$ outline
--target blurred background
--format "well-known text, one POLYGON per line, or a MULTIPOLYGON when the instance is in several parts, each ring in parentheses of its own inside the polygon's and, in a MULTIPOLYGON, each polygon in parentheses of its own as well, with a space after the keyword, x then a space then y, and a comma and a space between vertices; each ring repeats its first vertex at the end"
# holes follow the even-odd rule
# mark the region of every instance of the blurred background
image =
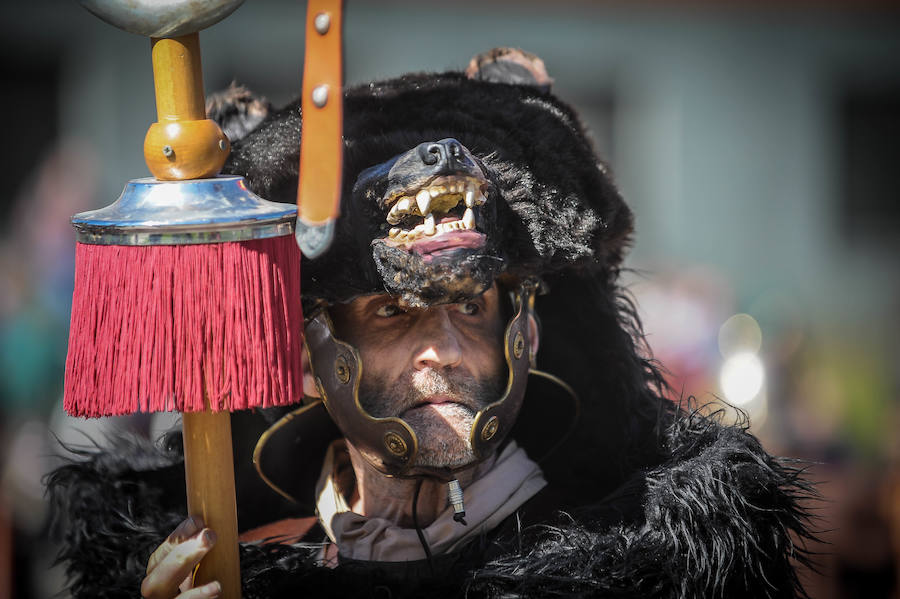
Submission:
MULTIPOLYGON (((725 401, 751 415, 752 428, 771 452, 811 460, 810 472, 828 501, 819 506, 823 577, 803 573, 812 597, 900 597, 900 440, 900 234, 900 4, 885 2, 636 2, 350 2, 346 2, 346 80, 351 84, 416 70, 463 69, 474 54, 499 45, 519 46, 543 57, 558 95, 576 105, 636 216, 637 229, 627 275, 655 355, 667 366, 676 402, 692 396, 700 403, 725 401)), ((0 95, 6 140, 0 147, 6 184, 0 205, 0 596, 51 597, 65 582, 44 534, 48 522, 40 477, 53 466, 59 438, 78 442, 106 427, 129 427, 153 436, 149 422, 134 418, 111 422, 70 422, 62 413, 61 396, 74 263, 74 236, 67 219, 74 213, 112 203, 128 179, 149 175, 141 151, 146 128, 156 119, 148 40, 114 29, 71 2, 4 3, 0 9, 0 95)), ((268 0, 248 2, 226 20, 201 34, 206 92, 222 89, 234 80, 264 95, 278 107, 297 95, 302 78, 304 2, 268 0)))

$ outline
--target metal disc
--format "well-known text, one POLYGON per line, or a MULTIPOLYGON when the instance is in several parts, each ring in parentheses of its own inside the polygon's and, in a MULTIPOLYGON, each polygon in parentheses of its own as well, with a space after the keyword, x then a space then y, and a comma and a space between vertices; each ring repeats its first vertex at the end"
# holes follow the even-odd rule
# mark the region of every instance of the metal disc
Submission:
POLYGON ((244 0, 207 0, 200 2, 193 0, 79 0, 83 7, 104 21, 128 32, 155 38, 180 36, 199 31, 216 23, 228 16, 242 4, 244 0))
POLYGON ((240 241, 292 234, 296 211, 296 205, 266 201, 249 191, 242 176, 220 176, 215 178, 180 181, 161 181, 151 178, 130 180, 117 201, 105 208, 76 214, 72 219, 78 242, 106 245, 175 245, 240 241))

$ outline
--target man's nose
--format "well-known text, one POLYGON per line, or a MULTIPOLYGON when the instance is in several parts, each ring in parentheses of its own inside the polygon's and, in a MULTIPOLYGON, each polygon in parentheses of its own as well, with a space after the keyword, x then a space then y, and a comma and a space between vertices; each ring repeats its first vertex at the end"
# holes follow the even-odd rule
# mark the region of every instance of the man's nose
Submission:
POLYGON ((460 364, 462 357, 462 350, 458 336, 458 332, 449 317, 447 311, 442 308, 434 308, 435 314, 427 316, 427 322, 423 322, 419 347, 414 358, 414 365, 417 370, 422 370, 426 368, 438 369, 455 367, 460 364))

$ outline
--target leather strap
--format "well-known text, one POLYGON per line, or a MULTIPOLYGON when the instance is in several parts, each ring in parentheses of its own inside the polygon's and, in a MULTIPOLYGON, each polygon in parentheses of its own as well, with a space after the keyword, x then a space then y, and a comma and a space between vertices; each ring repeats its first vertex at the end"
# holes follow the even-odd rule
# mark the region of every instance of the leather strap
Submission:
POLYGON ((298 215, 307 225, 320 225, 338 217, 341 192, 342 145, 342 0, 309 0, 308 5, 305 36, 306 41, 302 98, 302 130, 298 192, 298 215))

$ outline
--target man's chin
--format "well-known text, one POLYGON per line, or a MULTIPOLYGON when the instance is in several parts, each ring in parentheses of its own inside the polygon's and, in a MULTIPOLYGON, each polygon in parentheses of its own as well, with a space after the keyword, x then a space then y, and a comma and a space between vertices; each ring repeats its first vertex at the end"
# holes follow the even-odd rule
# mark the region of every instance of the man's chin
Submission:
POLYGON ((406 411, 401 417, 408 423, 415 433, 418 441, 418 451, 415 461, 416 466, 443 468, 459 468, 473 463, 476 460, 469 441, 475 414, 468 408, 460 404, 448 402, 437 404, 426 404, 406 411))

